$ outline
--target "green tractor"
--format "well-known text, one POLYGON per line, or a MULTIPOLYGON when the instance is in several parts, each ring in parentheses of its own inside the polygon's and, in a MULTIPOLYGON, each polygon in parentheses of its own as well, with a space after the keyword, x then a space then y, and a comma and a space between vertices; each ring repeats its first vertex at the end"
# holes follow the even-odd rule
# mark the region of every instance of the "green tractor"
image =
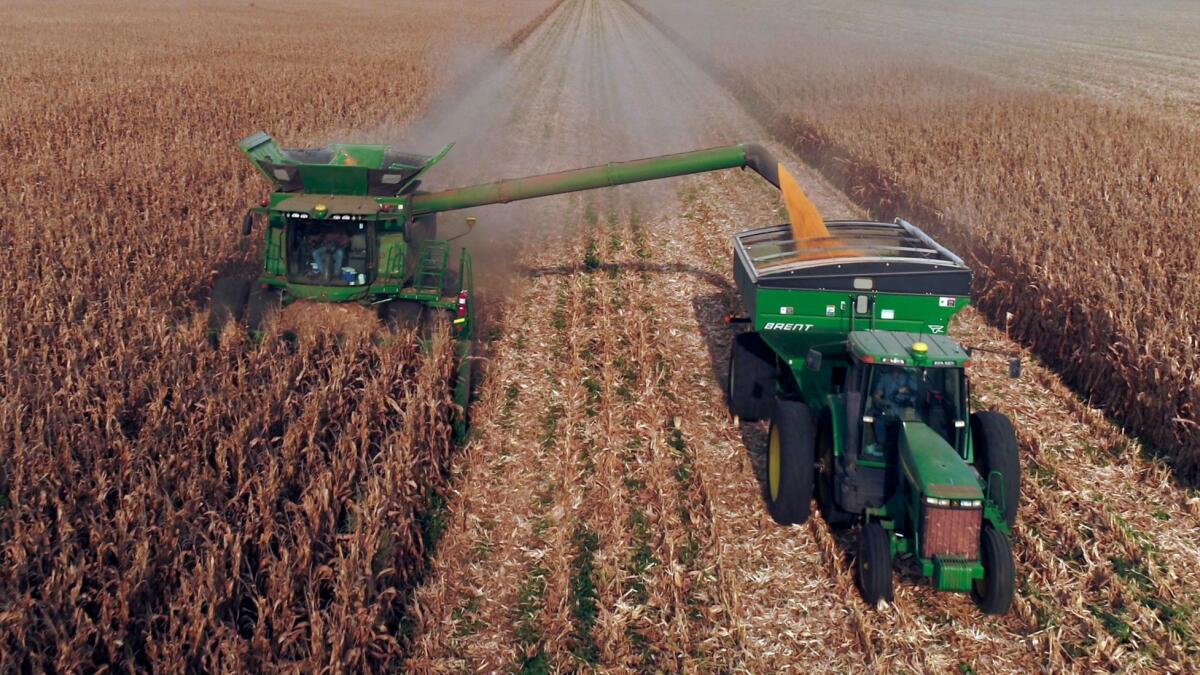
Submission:
POLYGON ((233 275, 218 277, 212 290, 208 321, 209 335, 215 339, 229 322, 241 323, 257 337, 267 317, 292 302, 357 303, 377 309, 384 322, 418 328, 425 334, 442 321, 455 341, 459 364, 454 384, 455 400, 461 411, 456 426, 460 435, 465 431, 471 376, 470 346, 475 331, 472 262, 465 248, 452 266, 450 239, 438 237, 437 216, 440 212, 729 168, 751 168, 779 188, 778 163, 758 145, 735 145, 434 192, 420 190, 421 178, 451 150, 449 145, 432 157, 399 152, 383 145, 335 144, 318 148, 282 149, 262 131, 240 141, 239 148, 274 188, 260 206, 249 210, 243 222, 243 235, 250 235, 257 219, 264 220, 262 273, 254 281, 233 275))
MULTIPOLYGON (((1017 514, 1021 478, 1012 423, 1000 413, 971 410, 967 374, 970 352, 944 334, 952 317, 969 303, 970 272, 962 260, 913 225, 898 219, 894 222, 831 221, 820 236, 798 238, 787 225, 742 232, 734 239, 734 272, 745 317, 730 319, 746 329, 735 334, 728 366, 727 395, 733 413, 744 420, 769 420, 764 497, 771 518, 783 525, 805 523, 814 497, 825 520, 835 529, 860 524, 856 576, 864 599, 871 604, 892 598, 893 561, 899 557, 914 558, 921 572, 940 591, 970 592, 984 613, 1003 614, 1011 607, 1015 569, 1008 539, 1017 514)), ((1011 360, 1008 375, 1019 376, 1020 360, 1011 360)))

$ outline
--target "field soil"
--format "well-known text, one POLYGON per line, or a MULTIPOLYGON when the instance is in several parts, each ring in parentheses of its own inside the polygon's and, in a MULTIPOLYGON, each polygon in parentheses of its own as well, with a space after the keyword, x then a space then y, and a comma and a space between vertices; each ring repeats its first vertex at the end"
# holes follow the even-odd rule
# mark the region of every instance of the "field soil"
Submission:
MULTIPOLYGON (((730 335, 720 318, 735 310, 728 241, 735 231, 781 221, 779 195, 751 174, 724 173, 491 209, 491 218, 524 226, 514 250, 522 276, 495 326, 475 417, 475 435, 455 464, 443 535, 430 574, 412 604, 409 668, 420 672, 580 670, 839 671, 1189 670, 1196 667, 1200 567, 1192 538, 1200 521, 1200 502, 1097 411, 1082 403, 1051 372, 1026 353, 1023 379, 1008 380, 1002 358, 983 356, 971 367, 976 407, 1006 412, 1019 430, 1024 486, 1014 545, 1020 583, 1014 609, 1001 619, 981 616, 967 596, 934 593, 911 569, 899 568, 895 603, 867 608, 858 597, 852 575, 854 535, 832 531, 818 515, 803 526, 783 529, 769 520, 759 496, 763 428, 735 424, 725 409, 721 387, 730 335)), ((493 151, 512 167, 532 163, 546 170, 572 167, 571 158, 607 161, 731 142, 771 140, 739 102, 636 11, 620 1, 567 0, 487 84, 492 111, 475 119, 493 151), (491 133, 503 121, 503 139, 491 133)), ((862 215, 855 205, 779 143, 770 143, 827 218, 862 215)), ((967 344, 1002 349, 1019 348, 970 310, 951 329, 967 344)))

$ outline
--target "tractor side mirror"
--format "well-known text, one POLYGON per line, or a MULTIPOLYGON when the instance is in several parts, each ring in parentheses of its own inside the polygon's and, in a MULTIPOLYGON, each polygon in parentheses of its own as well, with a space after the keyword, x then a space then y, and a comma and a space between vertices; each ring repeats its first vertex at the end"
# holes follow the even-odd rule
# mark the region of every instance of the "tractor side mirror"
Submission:
POLYGON ((813 371, 818 371, 821 369, 822 361, 822 353, 815 349, 810 349, 807 353, 805 359, 805 363, 808 370, 813 371))
POLYGON ((477 218, 473 216, 467 216, 466 219, 466 223, 469 231, 473 229, 477 223, 477 218))
POLYGON ((1009 359, 1009 365, 1008 374, 1010 378, 1016 379, 1020 377, 1021 373, 1021 362, 1019 357, 1013 357, 1009 359))
POLYGON ((252 211, 248 211, 243 220, 242 236, 249 236, 252 230, 254 221, 254 215, 252 211))

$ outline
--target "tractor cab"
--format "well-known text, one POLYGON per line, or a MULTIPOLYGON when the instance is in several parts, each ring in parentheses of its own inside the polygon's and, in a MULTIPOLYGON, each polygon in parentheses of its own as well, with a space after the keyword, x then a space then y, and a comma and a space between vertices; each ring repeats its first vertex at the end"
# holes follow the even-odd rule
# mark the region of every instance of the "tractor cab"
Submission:
POLYGON ((967 403, 967 383, 964 368, 969 356, 957 343, 943 336, 885 331, 855 331, 848 336, 848 351, 861 372, 861 415, 847 416, 847 424, 860 425, 861 450, 860 461, 881 466, 897 456, 902 434, 920 424, 963 457, 967 458, 966 427, 969 413, 967 403))

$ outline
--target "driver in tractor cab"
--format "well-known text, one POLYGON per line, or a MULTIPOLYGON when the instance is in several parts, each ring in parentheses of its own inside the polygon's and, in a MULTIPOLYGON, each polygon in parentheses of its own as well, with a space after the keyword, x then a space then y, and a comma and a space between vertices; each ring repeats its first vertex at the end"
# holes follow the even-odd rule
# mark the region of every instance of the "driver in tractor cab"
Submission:
POLYGON ((311 271, 314 276, 322 276, 326 281, 340 273, 344 261, 346 257, 346 251, 350 243, 350 237, 341 232, 329 232, 322 235, 313 235, 309 242, 313 244, 321 244, 313 249, 311 259, 311 271))
POLYGON ((881 375, 872 394, 872 398, 878 417, 875 422, 874 431, 877 445, 887 450, 895 449, 899 425, 905 415, 905 411, 914 407, 917 403, 918 385, 915 377, 909 369, 896 366, 889 368, 881 375))

